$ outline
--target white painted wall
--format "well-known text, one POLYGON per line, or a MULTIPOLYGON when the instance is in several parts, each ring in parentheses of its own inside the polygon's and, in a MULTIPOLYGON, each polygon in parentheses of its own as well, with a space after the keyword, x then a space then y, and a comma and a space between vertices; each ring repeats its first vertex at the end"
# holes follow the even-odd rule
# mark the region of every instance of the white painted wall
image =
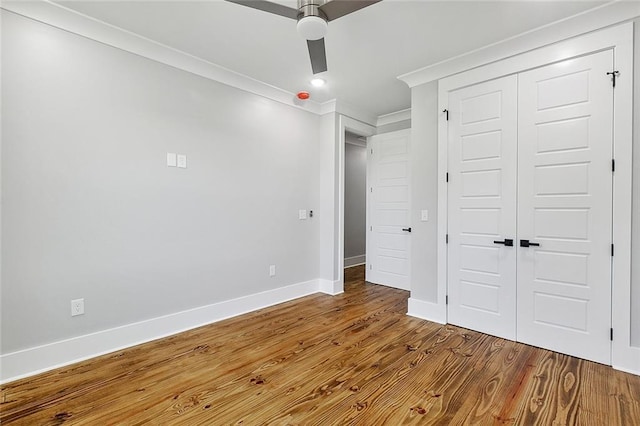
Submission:
POLYGON ((338 215, 337 210, 337 201, 338 183, 336 174, 338 161, 337 150, 337 113, 331 113, 321 116, 319 161, 322 166, 320 170, 320 200, 318 209, 320 229, 320 278, 331 285, 339 279, 338 269, 337 246, 338 233, 337 224, 338 215))
POLYGON ((632 309, 631 313, 632 327, 632 345, 636 347, 640 347, 640 18, 634 21, 634 97, 633 164, 633 204, 632 227, 632 309))
POLYGON ((313 114, 199 77, 9 13, 2 11, 2 263, 1 350, 2 354, 318 278, 320 274, 320 217, 298 221, 298 209, 318 209, 320 202, 320 130, 331 125, 313 114), (188 154, 188 169, 166 168, 166 152, 188 154), (70 317, 70 299, 85 298, 86 315, 70 317), (268 278, 269 264, 277 265, 277 277, 268 278))
POLYGON ((344 221, 345 225, 344 238, 344 250, 345 264, 347 259, 364 256, 366 252, 366 180, 367 150, 366 146, 350 143, 348 134, 345 146, 345 208, 344 221))

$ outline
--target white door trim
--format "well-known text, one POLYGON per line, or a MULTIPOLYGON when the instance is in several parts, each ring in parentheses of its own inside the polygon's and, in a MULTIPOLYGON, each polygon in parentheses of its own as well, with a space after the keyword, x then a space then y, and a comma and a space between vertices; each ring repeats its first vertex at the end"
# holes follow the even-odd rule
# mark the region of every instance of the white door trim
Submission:
MULTIPOLYGON (((559 42, 455 75, 439 81, 438 105, 440 111, 447 109, 448 92, 456 89, 568 59, 613 48, 615 69, 620 72, 614 95, 614 157, 616 161, 616 169, 614 177, 614 241, 616 254, 613 258, 612 302, 614 307, 612 317, 612 326, 614 330, 614 339, 612 347, 612 366, 617 369, 640 374, 640 348, 631 346, 631 274, 632 162, 633 85, 633 22, 594 32, 559 42)), ((438 251, 438 263, 437 280, 438 292, 437 305, 446 310, 445 298, 447 291, 447 249, 446 244, 448 204, 446 174, 448 167, 448 133, 445 113, 440 113, 438 131, 438 251)))
MULTIPOLYGON (((344 217, 345 199, 344 201, 345 187, 345 132, 348 131, 367 138, 376 134, 376 128, 372 126, 339 113, 338 120, 338 221, 338 246, 337 255, 338 286, 343 290, 344 284, 344 217)), ((367 225, 369 222, 369 215, 367 207, 367 225)), ((367 206, 369 200, 367 196, 367 206)))

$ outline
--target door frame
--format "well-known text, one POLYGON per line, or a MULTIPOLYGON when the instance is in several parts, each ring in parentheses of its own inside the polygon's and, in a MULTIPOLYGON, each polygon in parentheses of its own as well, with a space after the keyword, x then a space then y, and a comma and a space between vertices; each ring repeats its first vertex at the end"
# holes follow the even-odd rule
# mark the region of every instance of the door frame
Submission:
POLYGON ((448 108, 449 92, 457 89, 577 57, 611 49, 614 53, 614 69, 620 72, 620 77, 628 76, 617 80, 614 95, 613 154, 616 161, 613 188, 613 240, 616 247, 615 255, 612 259, 612 305, 616 307, 612 312, 612 327, 614 331, 614 339, 612 343, 612 367, 640 375, 640 348, 631 346, 631 240, 632 194, 633 53, 633 21, 562 41, 444 78, 438 81, 438 103, 440 114, 438 126, 438 218, 437 303, 446 316, 447 274, 447 250, 446 237, 448 230, 448 200, 446 176, 448 169, 448 127, 444 111, 448 108))
MULTIPOLYGON (((340 289, 344 287, 344 219, 345 201, 344 197, 345 193, 345 151, 346 137, 345 132, 348 131, 367 138, 367 149, 369 149, 369 142, 368 138, 376 133, 375 127, 344 115, 340 114, 338 118, 338 168, 339 172, 338 181, 338 235, 337 270, 339 275, 338 280, 340 289)), ((369 220, 368 205, 369 199, 367 196, 367 214, 366 223, 368 224, 369 220)), ((367 177, 369 172, 369 156, 367 156, 367 177)))

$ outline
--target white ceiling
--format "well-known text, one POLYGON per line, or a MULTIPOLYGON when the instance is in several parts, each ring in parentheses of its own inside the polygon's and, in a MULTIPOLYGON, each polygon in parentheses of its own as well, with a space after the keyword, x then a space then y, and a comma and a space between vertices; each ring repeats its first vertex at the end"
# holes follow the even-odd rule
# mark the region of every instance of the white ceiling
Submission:
MULTIPOLYGON (((410 108, 410 89, 397 76, 456 56, 598 6, 605 2, 583 1, 474 1, 386 0, 331 22, 326 40, 328 70, 323 76, 329 83, 321 89, 310 87, 311 70, 305 41, 296 34, 296 21, 220 0, 197 1, 80 1, 58 1, 69 8, 293 93, 303 90, 309 91, 315 101, 322 102, 336 98, 376 116, 410 108)), ((295 2, 279 1, 294 6, 295 2)))

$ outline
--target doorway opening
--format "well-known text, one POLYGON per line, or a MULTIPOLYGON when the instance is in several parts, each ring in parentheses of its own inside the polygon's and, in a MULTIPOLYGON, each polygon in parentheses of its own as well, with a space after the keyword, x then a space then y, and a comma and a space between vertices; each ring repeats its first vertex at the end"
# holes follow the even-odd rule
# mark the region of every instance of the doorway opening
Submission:
POLYGON ((367 202, 367 138, 345 129, 344 140, 344 215, 343 219, 344 227, 344 248, 343 252, 344 262, 344 282, 365 281, 366 252, 367 202))

